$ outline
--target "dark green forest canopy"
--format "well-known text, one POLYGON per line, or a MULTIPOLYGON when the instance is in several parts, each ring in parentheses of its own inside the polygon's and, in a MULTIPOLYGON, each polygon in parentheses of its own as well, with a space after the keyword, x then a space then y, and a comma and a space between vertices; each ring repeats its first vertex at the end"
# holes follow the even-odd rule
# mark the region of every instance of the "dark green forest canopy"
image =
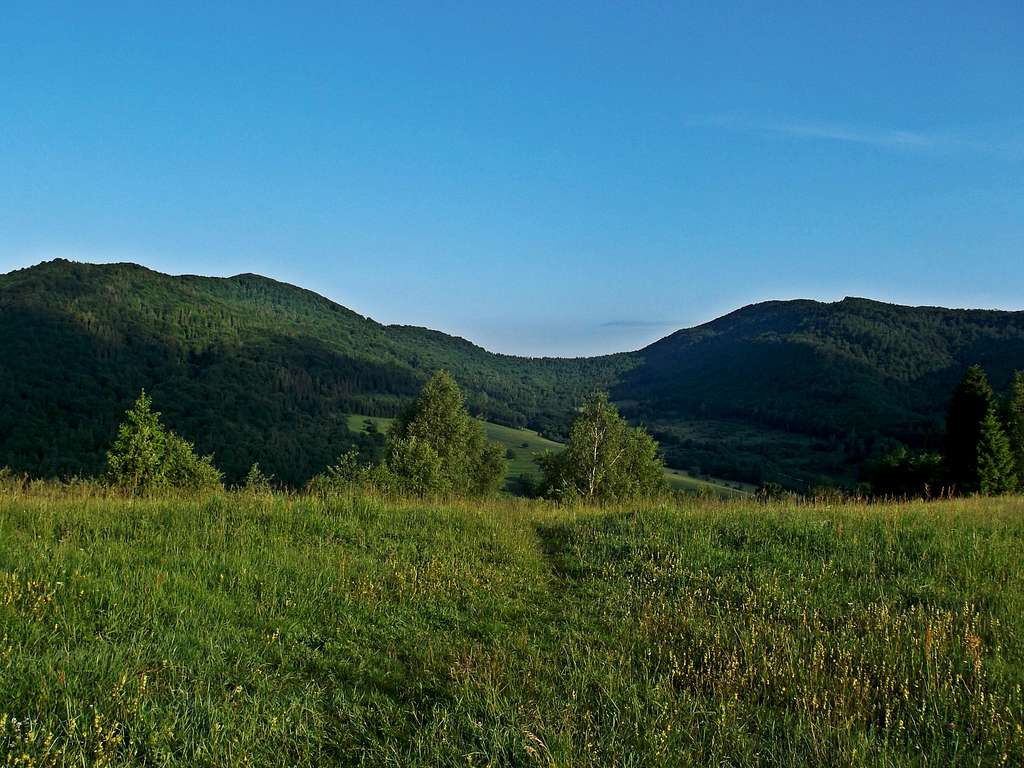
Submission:
POLYGON ((950 391, 972 362, 984 365, 997 392, 1005 388, 1014 369, 1024 367, 1024 313, 901 307, 856 298, 830 304, 808 301, 772 302, 749 306, 705 325, 676 333, 638 352, 579 359, 524 358, 493 354, 465 340, 422 328, 382 325, 307 290, 254 275, 219 278, 168 276, 131 264, 93 265, 56 260, 0 277, 0 465, 45 476, 98 472, 123 412, 145 387, 169 427, 214 457, 230 482, 242 478, 253 461, 285 483, 300 484, 363 439, 347 430, 346 413, 393 416, 414 397, 430 373, 443 368, 454 374, 474 415, 508 426, 528 426, 554 438, 562 438, 584 393, 606 388, 629 419, 644 423, 662 443, 669 465, 752 482, 775 480, 797 487, 822 477, 850 482, 865 458, 897 440, 915 448, 941 447, 942 421, 950 391))
POLYGON ((171 277, 132 264, 94 265, 55 261, 0 276, 0 357, 4 365, 0 388, 0 465, 43 475, 98 472, 124 411, 145 387, 170 428, 193 442, 201 453, 211 452, 229 480, 241 478, 253 462, 285 483, 300 484, 332 462, 360 439, 346 428, 346 413, 395 416, 418 392, 429 375, 442 367, 452 372, 466 391, 470 411, 491 421, 558 434, 582 393, 596 384, 609 386, 632 361, 625 355, 575 360, 531 360, 493 354, 464 340, 425 329, 382 325, 308 291, 251 274, 231 278, 171 277))

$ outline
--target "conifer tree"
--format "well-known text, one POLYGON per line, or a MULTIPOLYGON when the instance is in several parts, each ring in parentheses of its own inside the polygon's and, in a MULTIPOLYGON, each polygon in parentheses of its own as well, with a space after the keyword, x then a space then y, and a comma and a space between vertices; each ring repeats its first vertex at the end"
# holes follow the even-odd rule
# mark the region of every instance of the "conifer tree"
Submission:
POLYGON ((110 483, 130 492, 144 491, 158 485, 162 480, 167 435, 159 419, 159 413, 151 410, 152 400, 143 390, 131 408, 125 413, 125 419, 119 427, 117 438, 107 454, 107 466, 104 478, 110 483))
POLYGON ((1014 458, 1018 487, 1024 487, 1024 372, 1018 370, 1014 375, 1006 398, 1005 415, 1005 425, 1011 453, 1014 458))
POLYGON ((104 481, 131 493, 142 493, 162 486, 188 490, 207 490, 221 485, 222 474, 212 464, 212 456, 197 456, 193 444, 165 429, 159 418, 159 412, 152 411, 152 400, 143 390, 119 427, 117 438, 108 453, 104 481))
POLYGON ((242 488, 245 492, 257 495, 264 495, 272 492, 272 478, 268 476, 263 472, 258 463, 254 462, 250 467, 243 483, 242 488))
POLYGON ((993 407, 982 422, 980 438, 977 448, 977 460, 979 484, 978 489, 984 495, 998 495, 1014 491, 1017 486, 1016 468, 1008 440, 993 407))
POLYGON ((946 445, 945 458, 949 482, 964 494, 979 490, 978 459, 978 450, 982 426, 993 406, 993 393, 983 369, 978 365, 972 365, 953 392, 948 408, 946 423, 946 445))

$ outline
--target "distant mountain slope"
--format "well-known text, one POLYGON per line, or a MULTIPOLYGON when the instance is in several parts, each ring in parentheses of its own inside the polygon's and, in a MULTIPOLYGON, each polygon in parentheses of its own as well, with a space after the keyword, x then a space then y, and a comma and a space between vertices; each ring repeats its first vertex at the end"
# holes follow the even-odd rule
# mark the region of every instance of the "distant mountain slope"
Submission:
POLYGON ((98 471, 123 410, 144 386, 170 426, 216 455, 217 464, 235 479, 254 461, 286 482, 300 483, 335 459, 355 438, 345 425, 345 413, 392 415, 416 392, 431 371, 449 368, 466 387, 473 412, 499 423, 551 431, 560 426, 583 391, 599 381, 609 386, 631 361, 626 355, 575 361, 520 359, 492 354, 466 341, 425 329, 381 325, 309 291, 250 274, 229 278, 171 277, 131 264, 95 265, 56 261, 0 276, 0 359, 5 362, 0 384, 0 464, 46 475, 98 471))
POLYGON ((969 365, 978 361, 986 367, 997 389, 1005 386, 1014 368, 1024 368, 1024 313, 899 306, 849 297, 835 304, 810 301, 770 302, 749 306, 699 327, 676 332, 639 352, 641 363, 629 371, 613 390, 618 399, 630 401, 630 416, 644 420, 659 433, 676 463, 714 473, 726 467, 753 480, 770 478, 809 482, 816 474, 849 479, 881 437, 891 437, 918 447, 938 447, 945 407, 950 391, 969 365))
POLYGON ((229 278, 171 277, 131 264, 97 265, 55 261, 0 276, 0 464, 42 475, 97 472, 122 412, 142 386, 150 391, 169 425, 210 452, 231 478, 238 478, 254 460, 284 481, 298 485, 360 439, 346 424, 345 413, 393 416, 434 369, 448 368, 465 388, 472 411, 490 421, 561 437, 582 392, 607 387, 630 418, 647 423, 662 441, 671 464, 694 472, 753 482, 774 479, 798 487, 822 477, 851 481, 864 458, 894 438, 918 447, 936 444, 948 392, 970 362, 983 362, 1000 389, 1014 368, 1024 368, 1024 313, 901 307, 856 298, 830 304, 808 301, 770 302, 746 307, 705 325, 680 331, 638 352, 575 360, 521 358, 493 354, 465 340, 422 328, 382 325, 307 290, 250 274, 229 278))

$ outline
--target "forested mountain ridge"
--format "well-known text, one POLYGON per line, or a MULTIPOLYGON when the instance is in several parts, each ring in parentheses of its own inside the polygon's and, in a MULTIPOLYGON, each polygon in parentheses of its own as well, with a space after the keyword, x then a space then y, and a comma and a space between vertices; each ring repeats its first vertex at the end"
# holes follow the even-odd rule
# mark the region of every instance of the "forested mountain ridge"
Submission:
POLYGON ((421 328, 382 325, 309 291, 248 273, 229 278, 172 277, 132 264, 91 265, 57 260, 0 276, 0 358, 5 362, 0 384, 0 465, 44 475, 97 472, 121 414, 144 386, 172 429, 194 441, 200 451, 212 451, 230 479, 239 477, 254 460, 286 483, 302 483, 358 440, 347 428, 345 414, 393 415, 416 394, 431 371, 447 367, 465 387, 472 412, 498 423, 558 433, 582 393, 596 385, 609 386, 631 362, 627 355, 575 360, 523 359, 489 353, 468 341, 421 328))
POLYGON ((0 276, 0 465, 44 475, 98 472, 120 415, 144 386, 169 426, 215 457, 230 479, 238 478, 254 460, 285 483, 300 484, 362 438, 348 430, 345 414, 394 415, 435 369, 450 369, 465 390, 471 411, 496 423, 530 427, 560 438, 584 392, 605 387, 632 420, 646 423, 662 442, 670 465, 750 482, 775 480, 800 488, 820 477, 853 482, 861 462, 897 440, 915 447, 936 446, 949 393, 968 365, 982 362, 999 390, 1015 368, 1024 368, 1024 313, 897 306, 863 299, 826 303, 804 300, 754 304, 695 328, 681 330, 637 352, 593 358, 537 359, 493 354, 466 340, 423 328, 382 325, 310 291, 249 273, 229 278, 166 275, 132 264, 91 265, 57 260, 0 276))
POLYGON ((641 359, 612 390, 617 398, 630 402, 629 415, 646 421, 661 438, 668 456, 678 465, 713 473, 723 472, 752 481, 780 479, 794 486, 820 477, 854 479, 857 467, 870 455, 884 449, 894 438, 913 447, 940 447, 945 407, 951 390, 970 364, 982 363, 997 390, 1005 387, 1014 369, 1024 368, 1024 312, 898 306, 857 297, 831 303, 802 300, 754 304, 695 328, 678 331, 638 352, 641 359))

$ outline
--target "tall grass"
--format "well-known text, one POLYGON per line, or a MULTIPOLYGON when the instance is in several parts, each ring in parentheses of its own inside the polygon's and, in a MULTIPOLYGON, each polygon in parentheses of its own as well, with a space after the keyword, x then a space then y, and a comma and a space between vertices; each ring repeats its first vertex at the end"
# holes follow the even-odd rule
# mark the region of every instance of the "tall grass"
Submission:
POLYGON ((74 490, 6 491, 0 505, 0 765, 559 765, 1021 765, 1024 761, 1024 500, 1018 498, 879 505, 777 505, 701 500, 691 505, 564 509, 533 501, 419 502, 356 496, 341 498, 223 495, 199 499, 118 499, 84 486, 74 490))

